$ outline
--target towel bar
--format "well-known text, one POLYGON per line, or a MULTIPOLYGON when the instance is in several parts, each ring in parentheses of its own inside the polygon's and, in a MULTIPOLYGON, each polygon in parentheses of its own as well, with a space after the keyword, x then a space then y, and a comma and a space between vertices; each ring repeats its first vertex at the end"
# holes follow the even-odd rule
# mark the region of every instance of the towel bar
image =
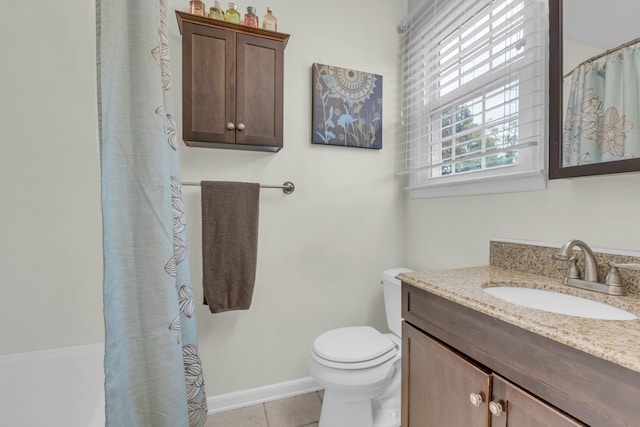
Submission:
MULTIPOLYGON (((295 185, 292 182, 288 181, 284 183, 282 183, 284 184, 279 186, 265 185, 260 185, 261 188, 277 188, 282 189, 285 194, 289 194, 293 193, 295 189, 295 185)), ((185 186, 200 186, 200 182, 183 182, 182 185, 185 186)))

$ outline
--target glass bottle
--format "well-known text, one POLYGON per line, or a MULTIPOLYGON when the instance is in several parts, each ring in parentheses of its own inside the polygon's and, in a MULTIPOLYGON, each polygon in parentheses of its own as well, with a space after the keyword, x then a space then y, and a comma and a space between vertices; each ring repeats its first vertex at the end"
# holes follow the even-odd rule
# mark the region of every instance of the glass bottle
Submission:
POLYGON ((273 16, 272 11, 270 7, 267 7, 267 14, 264 16, 262 26, 263 29, 274 31, 277 31, 277 20, 275 16, 273 16))
POLYGON ((251 27, 258 28, 258 17, 255 13, 256 11, 255 7, 249 6, 247 8, 247 12, 244 16, 244 25, 248 27, 251 27))
POLYGON ((189 4, 190 4, 190 13, 195 15, 206 16, 205 8, 205 4, 200 0, 191 0, 189 4))
POLYGON ((228 9, 226 10, 225 17, 225 21, 234 23, 239 24, 241 23, 241 16, 237 9, 236 3, 232 2, 228 2, 228 9))
POLYGON ((218 0, 215 0, 214 5, 214 6, 210 8, 208 16, 210 18, 221 20, 225 20, 225 14, 222 10, 220 4, 218 0))

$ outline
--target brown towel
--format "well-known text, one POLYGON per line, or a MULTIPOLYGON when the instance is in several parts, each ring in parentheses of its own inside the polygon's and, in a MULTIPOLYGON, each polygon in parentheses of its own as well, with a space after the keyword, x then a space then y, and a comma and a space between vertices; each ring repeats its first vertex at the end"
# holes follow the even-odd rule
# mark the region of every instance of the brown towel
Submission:
POLYGON ((255 280, 257 253, 259 197, 260 186, 256 183, 224 182, 212 182, 202 181, 201 186, 202 212, 202 238, 204 304, 208 304, 211 313, 248 309, 251 303, 255 280))

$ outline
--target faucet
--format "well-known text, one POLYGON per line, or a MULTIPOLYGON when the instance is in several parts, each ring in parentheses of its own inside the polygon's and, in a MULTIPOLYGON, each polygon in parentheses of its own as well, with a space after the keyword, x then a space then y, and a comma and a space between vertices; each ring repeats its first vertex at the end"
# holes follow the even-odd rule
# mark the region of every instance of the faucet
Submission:
POLYGON ((552 259, 568 261, 568 265, 563 282, 566 285, 613 295, 626 295, 626 290, 619 277, 615 268, 624 266, 626 265, 609 263, 612 270, 607 276, 604 284, 598 282, 598 276, 596 260, 592 250, 584 241, 573 239, 565 243, 556 254, 551 255, 552 259), (572 255, 572 251, 574 247, 580 248, 584 256, 585 268, 584 277, 582 277, 576 263, 577 258, 572 255))
POLYGON ((580 278, 579 273, 575 264, 576 258, 572 256, 572 251, 575 246, 579 247, 583 252, 585 264, 585 271, 584 280, 591 282, 598 282, 597 268, 594 254, 589 246, 584 241, 573 239, 565 243, 561 248, 559 252, 552 255, 552 259, 569 261, 571 272, 568 276, 572 278, 580 278), (577 271, 578 277, 575 277, 577 271))

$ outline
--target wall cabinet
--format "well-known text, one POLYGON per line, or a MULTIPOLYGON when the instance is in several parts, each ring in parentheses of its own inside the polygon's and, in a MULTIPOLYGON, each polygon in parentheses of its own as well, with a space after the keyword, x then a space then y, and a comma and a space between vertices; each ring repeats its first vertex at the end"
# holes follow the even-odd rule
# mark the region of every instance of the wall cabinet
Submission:
POLYGON ((278 152, 283 146, 283 107, 284 51, 289 35, 220 21, 176 11, 182 39, 183 140, 190 146, 278 152))
POLYGON ((563 427, 568 426, 629 427, 639 425, 640 377, 639 373, 513 325, 421 289, 402 283, 403 329, 402 404, 402 427, 466 427, 470 426, 513 427, 563 427))

